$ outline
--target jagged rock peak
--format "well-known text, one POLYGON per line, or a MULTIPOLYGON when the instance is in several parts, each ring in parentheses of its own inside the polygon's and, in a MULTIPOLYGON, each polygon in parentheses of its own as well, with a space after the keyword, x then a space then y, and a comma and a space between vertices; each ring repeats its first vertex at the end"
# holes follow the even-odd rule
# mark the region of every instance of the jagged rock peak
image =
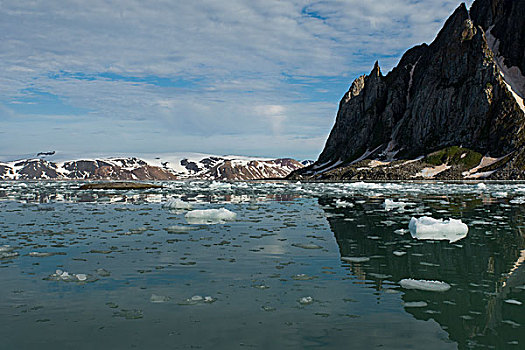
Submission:
MULTIPOLYGON (((458 147, 480 154, 505 159, 505 164, 495 163, 514 177, 525 176, 525 109, 522 98, 525 91, 525 79, 519 68, 521 63, 525 64, 525 0, 475 0, 471 17, 464 2, 456 8, 430 45, 423 44, 407 51, 392 71, 383 77, 377 60, 370 74, 356 79, 341 101, 334 126, 319 159, 310 167, 295 172, 292 176, 321 177, 338 169, 352 166, 366 160, 389 162, 397 160, 409 160, 452 147, 458 147)), ((342 170, 336 176, 345 178, 342 170)))
POLYGON ((378 60, 377 59, 372 70, 370 74, 370 76, 373 76, 382 77, 382 75, 379 64, 378 60))
POLYGON ((349 91, 348 91, 343 99, 345 103, 347 102, 354 97, 359 95, 363 89, 365 84, 365 75, 362 75, 354 80, 350 87, 349 91))

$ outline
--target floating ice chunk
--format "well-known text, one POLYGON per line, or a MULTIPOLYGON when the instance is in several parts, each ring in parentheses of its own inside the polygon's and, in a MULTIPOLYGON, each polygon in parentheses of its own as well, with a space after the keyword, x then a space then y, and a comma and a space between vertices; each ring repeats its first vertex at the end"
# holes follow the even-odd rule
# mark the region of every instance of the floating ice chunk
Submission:
POLYGON ((176 198, 178 199, 173 199, 169 200, 165 203, 164 203, 163 207, 169 209, 187 210, 191 210, 192 208, 191 204, 187 202, 181 201, 183 200, 176 198))
POLYGON ((111 274, 111 273, 103 268, 98 268, 96 271, 99 276, 105 277, 109 277, 111 274))
POLYGON ((227 221, 233 221, 237 218, 237 214, 228 210, 224 208, 218 209, 195 210, 188 212, 185 216, 189 224, 210 224, 223 223, 227 221))
POLYGON ((159 295, 153 294, 152 294, 150 298, 150 302, 155 303, 161 303, 168 302, 170 299, 170 297, 166 296, 159 295))
POLYGON ((491 194, 492 197, 499 198, 506 198, 508 196, 508 192, 503 192, 503 191, 501 192, 495 192, 491 194))
POLYGON ((405 306, 403 307, 416 308, 426 307, 428 304, 424 301, 418 301, 414 302, 405 302, 403 305, 405 306))
POLYGON ((400 235, 404 235, 407 232, 409 231, 406 229, 401 229, 403 228, 399 229, 398 229, 393 232, 400 235))
POLYGON ((69 273, 66 271, 62 271, 64 270, 57 269, 54 274, 52 274, 46 278, 44 279, 47 280, 59 281, 70 282, 93 282, 97 280, 97 279, 92 276, 90 277, 89 275, 80 273, 80 274, 69 273))
POLYGON ((190 226, 174 225, 175 226, 171 226, 163 229, 169 233, 177 233, 182 234, 187 233, 195 228, 190 226))
POLYGON ((394 255, 399 257, 404 255, 407 253, 403 251, 394 251, 393 253, 394 255))
POLYGON ((385 203, 384 201, 383 206, 387 212, 388 211, 395 209, 404 210, 405 206, 406 206, 409 204, 401 201, 396 202, 390 199, 385 199, 385 203))
POLYGON ((468 232, 468 226, 460 221, 462 220, 451 219, 444 221, 425 216, 418 219, 412 217, 412 218, 409 224, 409 229, 413 238, 421 240, 447 240, 451 243, 456 242, 466 237, 468 232))
POLYGON ((502 320, 501 322, 509 325, 513 327, 513 328, 517 328, 521 326, 520 324, 511 320, 502 320))
POLYGON ((4 253, 11 252, 16 248, 9 246, 11 245, 2 245, 4 246, 0 246, 0 253, 4 253))
POLYGON ((316 276, 310 276, 306 274, 302 273, 301 274, 297 274, 293 276, 292 275, 292 279, 296 280, 300 280, 304 281, 307 280, 311 280, 317 278, 316 276))
POLYGON ((13 258, 18 256, 20 254, 17 252, 0 252, 0 259, 8 259, 13 258))
POLYGON ((521 302, 517 300, 512 299, 508 299, 504 301, 507 302, 505 303, 516 305, 522 305, 522 302, 521 302))
POLYGON ((217 299, 215 299, 210 296, 205 296, 203 301, 206 303, 212 303, 217 299))
POLYGON ((521 196, 523 197, 517 197, 509 201, 511 202, 508 203, 515 204, 525 204, 525 197, 521 196))
POLYGON ((304 297, 302 297, 297 301, 302 305, 309 305, 313 303, 314 299, 312 297, 308 296, 304 297))
POLYGON ((450 285, 444 282, 438 281, 424 280, 402 279, 399 283, 402 288, 409 289, 414 289, 426 291, 444 292, 449 290, 451 287, 450 285))
POLYGON ((341 261, 342 260, 346 262, 348 262, 359 263, 367 262, 371 259, 368 257, 341 257, 341 261))
POLYGON ((31 257, 48 257, 58 255, 65 255, 65 253, 63 252, 30 252, 29 255, 31 257))
POLYGON ((311 243, 293 243, 292 246, 304 249, 321 249, 324 247, 311 243))
POLYGON ((76 274, 76 278, 80 281, 84 281, 87 280, 87 275, 85 274, 76 274))
POLYGON ((337 208, 350 208, 354 207, 354 204, 350 202, 347 202, 343 200, 336 200, 336 202, 335 203, 337 208))
POLYGON ((231 190, 232 186, 231 184, 227 183, 215 182, 217 181, 212 181, 209 186, 209 189, 212 190, 231 190))
POLYGON ((125 309, 123 309, 118 312, 113 313, 113 317, 122 317, 129 320, 138 319, 144 318, 143 317, 143 311, 138 309, 133 309, 129 310, 125 309))
POLYGON ((476 187, 479 189, 485 189, 487 188, 486 184, 482 183, 478 183, 476 187))

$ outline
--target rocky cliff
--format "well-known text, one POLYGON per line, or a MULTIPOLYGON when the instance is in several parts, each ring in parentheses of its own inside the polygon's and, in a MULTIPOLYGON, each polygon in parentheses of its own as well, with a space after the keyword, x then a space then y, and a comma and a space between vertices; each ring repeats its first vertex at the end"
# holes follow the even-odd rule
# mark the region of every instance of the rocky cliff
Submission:
POLYGON ((335 123, 323 151, 315 163, 291 174, 290 178, 323 179, 367 179, 443 178, 448 179, 479 178, 499 178, 518 179, 525 178, 525 118, 523 100, 525 89, 525 19, 525 0, 476 0, 469 11, 464 4, 460 5, 449 18, 432 43, 419 45, 407 51, 392 71, 383 76, 377 61, 370 73, 356 79, 341 101, 335 123))

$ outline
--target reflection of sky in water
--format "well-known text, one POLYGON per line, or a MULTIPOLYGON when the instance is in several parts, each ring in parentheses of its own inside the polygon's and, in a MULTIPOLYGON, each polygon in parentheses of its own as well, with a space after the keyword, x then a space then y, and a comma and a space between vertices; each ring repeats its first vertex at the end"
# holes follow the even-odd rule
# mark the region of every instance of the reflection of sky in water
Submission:
POLYGON ((0 187, 0 245, 10 245, 11 255, 0 258, 2 336, 8 348, 55 348, 58 343, 81 348, 186 348, 194 346, 230 349, 245 346, 264 348, 343 348, 417 348, 422 344, 431 349, 486 346, 519 348, 525 341, 521 328, 525 321, 521 308, 525 289, 523 223, 524 191, 521 185, 491 184, 485 188, 472 184, 363 184, 333 184, 240 183, 222 186, 205 182, 168 182, 164 188, 144 191, 78 191, 79 182, 1 182, 0 187), (416 240, 407 231, 409 218, 425 216, 460 219, 470 227, 466 238, 454 243, 416 240), (162 205, 175 197, 191 203, 194 210, 225 208, 237 214, 237 220, 211 225, 188 225, 184 210, 168 210, 162 205), (404 278, 445 281, 452 287, 443 293, 401 289, 398 282, 404 278), (61 280, 54 271, 67 271, 70 276, 86 274, 86 282, 61 280), (385 198, 407 204, 385 209, 385 198), (301 304, 301 298, 312 296, 313 304, 301 304), (210 302, 192 296, 212 297, 210 302))

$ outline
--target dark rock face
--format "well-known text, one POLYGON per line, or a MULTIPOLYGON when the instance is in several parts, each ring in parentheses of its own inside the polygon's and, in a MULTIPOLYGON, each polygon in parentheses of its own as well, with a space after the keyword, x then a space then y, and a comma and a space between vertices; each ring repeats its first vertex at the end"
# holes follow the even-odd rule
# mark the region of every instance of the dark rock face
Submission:
POLYGON ((22 167, 18 172, 21 179, 26 179, 30 180, 35 179, 49 179, 56 178, 58 175, 56 169, 57 169, 56 164, 42 160, 26 160, 15 164, 16 167, 22 167))
POLYGON ((411 159, 452 146, 459 146, 493 157, 501 157, 512 153, 513 174, 524 170, 524 166, 516 170, 517 165, 525 165, 522 154, 525 138, 525 118, 524 111, 510 89, 522 83, 516 67, 522 67, 525 60, 525 2, 512 0, 476 0, 472 8, 472 17, 464 4, 460 5, 446 22, 434 41, 429 45, 424 44, 408 50, 394 69, 384 77, 377 62, 370 74, 356 79, 341 101, 335 124, 326 143, 324 150, 315 164, 291 174, 292 178, 319 177, 323 173, 339 167, 349 166, 364 159, 392 160, 399 159, 411 159), (507 67, 517 66, 510 70, 511 78, 502 63, 507 67), (491 49, 500 50, 495 54, 491 49), (488 40, 486 33, 490 29, 488 40))
POLYGON ((478 0, 473 3, 470 13, 473 21, 480 26, 486 31, 490 30, 491 34, 500 42, 499 48, 499 52, 504 58, 506 67, 516 66, 525 74, 525 29, 525 2, 517 0, 478 0))

